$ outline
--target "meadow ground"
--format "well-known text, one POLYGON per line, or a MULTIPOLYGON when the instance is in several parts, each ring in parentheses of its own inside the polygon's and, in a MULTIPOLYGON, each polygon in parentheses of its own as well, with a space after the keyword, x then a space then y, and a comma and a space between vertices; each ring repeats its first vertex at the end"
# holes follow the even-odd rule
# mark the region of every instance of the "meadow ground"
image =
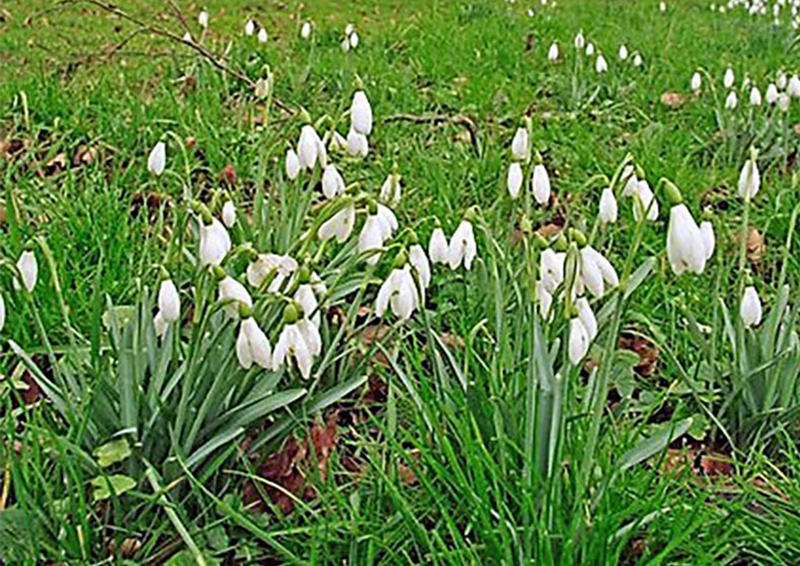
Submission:
POLYGON ((732 2, 722 8, 706 0, 553 1, 435 0, 145 2, 7 0, 0 3, 0 464, 0 563, 17 564, 681 564, 779 565, 800 563, 800 502, 798 297, 800 256, 792 243, 799 208, 800 36, 792 27, 792 2, 732 2), (432 236, 440 226, 449 241, 440 266, 432 236), (371 128, 364 128, 365 107, 350 106, 357 90, 368 96, 371 128), (316 165, 323 147, 344 180, 316 165), (286 162, 287 149, 309 167, 298 174, 286 162), (162 283, 175 281, 175 299, 162 283))

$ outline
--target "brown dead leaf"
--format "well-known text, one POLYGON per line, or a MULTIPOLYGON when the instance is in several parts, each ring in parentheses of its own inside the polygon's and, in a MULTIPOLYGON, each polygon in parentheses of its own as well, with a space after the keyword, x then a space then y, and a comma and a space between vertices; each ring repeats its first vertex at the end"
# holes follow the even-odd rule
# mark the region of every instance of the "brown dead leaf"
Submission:
POLYGON ((132 196, 130 208, 130 216, 135 218, 144 210, 147 214, 149 218, 154 219, 159 210, 162 206, 168 209, 172 207, 172 201, 169 196, 149 191, 147 192, 139 191, 132 196))
POLYGON ((41 168, 35 173, 39 178, 45 177, 50 177, 66 169, 67 161, 66 153, 61 152, 52 158, 41 168))
POLYGON ((797 135, 800 135, 800 123, 799 123, 794 126, 794 130, 797 135))
POLYGON ((535 231, 546 239, 550 239, 560 233, 563 228, 563 223, 550 222, 550 223, 541 226, 535 231))
MULTIPOLYGON (((761 260, 766 249, 765 239, 755 227, 751 226, 748 228, 747 243, 747 252, 746 256, 749 261, 757 265, 761 260)), ((737 245, 741 244, 741 234, 737 232, 735 238, 737 245)))
MULTIPOLYGON (((384 324, 372 324, 365 327, 361 332, 359 337, 362 347, 362 353, 366 353, 371 350, 376 343, 382 343, 386 342, 387 347, 391 344, 392 340, 386 338, 391 334, 391 327, 384 324)), ((384 352, 377 348, 372 351, 372 360, 382 365, 389 366, 389 361, 384 352)))
POLYGON ((453 333, 449 332, 444 332, 440 334, 440 339, 449 349, 454 350, 463 350, 466 345, 464 339, 457 335, 453 333))
POLYGON ((95 147, 91 147, 81 144, 73 157, 72 164, 76 167, 92 164, 97 156, 97 150, 95 147))
POLYGON ((28 150, 30 146, 30 140, 26 139, 11 138, 13 139, 0 140, 0 157, 2 157, 9 160, 28 150))
POLYGON ((223 185, 226 185, 230 187, 235 187, 237 183, 237 175, 234 166, 231 164, 227 164, 223 169, 217 176, 218 181, 223 185))
POLYGON ((677 109, 684 105, 687 99, 685 95, 675 92, 666 92, 661 95, 661 103, 665 106, 671 109, 677 109))
POLYGON ((644 377, 649 377, 654 375, 658 367, 658 363, 659 349, 648 339, 637 334, 629 333, 623 333, 619 339, 619 347, 636 353, 639 357, 639 361, 634 369, 640 375, 644 377))

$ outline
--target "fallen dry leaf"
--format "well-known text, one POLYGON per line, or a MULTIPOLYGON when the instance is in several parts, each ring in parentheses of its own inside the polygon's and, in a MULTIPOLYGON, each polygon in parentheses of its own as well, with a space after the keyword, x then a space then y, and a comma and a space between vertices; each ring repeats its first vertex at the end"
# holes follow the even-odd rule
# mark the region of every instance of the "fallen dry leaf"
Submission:
POLYGON ((655 375, 658 365, 659 349, 648 339, 637 334, 629 333, 623 333, 620 337, 618 343, 620 348, 632 351, 639 356, 639 361, 634 369, 640 375, 644 377, 649 377, 655 375))
POLYGON ((661 95, 661 103, 665 106, 671 109, 677 109, 684 105, 687 99, 685 95, 675 92, 666 92, 661 95))

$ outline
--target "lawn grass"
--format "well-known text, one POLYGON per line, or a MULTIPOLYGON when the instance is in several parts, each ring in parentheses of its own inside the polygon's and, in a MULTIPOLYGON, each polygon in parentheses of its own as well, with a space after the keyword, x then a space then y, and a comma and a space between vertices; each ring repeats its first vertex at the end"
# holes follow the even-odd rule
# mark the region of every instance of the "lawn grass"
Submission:
MULTIPOLYGON (((0 265, 12 265, 28 242, 45 242, 53 260, 40 253, 40 280, 35 297, 12 292, 10 270, 0 277, 8 315, 0 349, 5 507, 0 513, 0 558, 8 563, 265 564, 793 564, 800 559, 796 387, 790 393, 784 419, 733 448, 707 415, 720 409, 736 348, 728 345, 719 298, 737 318, 742 273, 739 269, 743 215, 757 231, 744 263, 768 311, 786 282, 795 305, 800 276, 797 249, 786 250, 800 201, 796 168, 800 106, 795 98, 785 119, 776 111, 751 119, 744 93, 735 125, 724 109, 723 71, 729 66, 764 89, 780 70, 798 73, 796 33, 738 12, 719 15, 701 0, 672 1, 661 14, 656 1, 558 1, 555 6, 516 0, 320 2, 221 0, 178 4, 196 38, 198 11, 208 9, 211 21, 202 43, 236 72, 222 72, 187 46, 146 31, 92 3, 8 2, 0 30, 0 140, 13 143, 1 159, 0 265), (180 220, 190 197, 205 200, 223 188, 253 217, 260 198, 287 194, 282 162, 302 123, 299 107, 316 119, 327 114, 345 135, 350 98, 360 84, 368 94, 376 119, 369 155, 358 167, 345 160, 345 177, 374 193, 396 166, 405 190, 396 215, 426 243, 437 219, 451 235, 470 206, 480 208, 479 259, 471 272, 436 271, 427 310, 386 340, 361 346, 364 358, 352 365, 334 360, 319 381, 321 390, 373 376, 386 385, 376 406, 364 405, 365 384, 323 409, 313 402, 291 410, 292 420, 251 454, 233 440, 203 466, 186 466, 187 453, 172 449, 173 430, 164 424, 164 462, 122 462, 118 470, 136 478, 136 488, 98 504, 86 486, 97 475, 91 453, 112 434, 95 438, 43 400, 27 407, 17 383, 26 367, 8 344, 11 339, 37 363, 62 359, 90 377, 88 391, 118 366, 104 358, 107 305, 150 304, 161 265, 179 265, 177 276, 190 283, 193 271, 171 254, 167 227, 180 220), (632 254, 633 270, 653 258, 652 271, 628 302, 618 325, 626 335, 642 335, 658 348, 653 372, 615 366, 594 452, 587 372, 573 372, 554 472, 531 471, 528 450, 539 451, 528 434, 535 353, 534 307, 527 297, 522 204, 509 200, 504 183, 511 139, 526 114, 532 118, 533 144, 549 171, 557 204, 527 214, 534 228, 563 221, 590 234, 601 190, 630 153, 655 189, 662 176, 674 181, 695 216, 714 220, 717 249, 704 275, 675 277, 664 253, 669 204, 661 196, 661 218, 643 230, 639 246, 628 199, 619 199, 621 221, 598 236, 616 266, 632 254), (280 509, 260 466, 287 441, 329 427, 332 407, 358 422, 337 421, 338 443, 321 474, 312 453, 304 463, 314 496, 291 495, 292 510, 280 509), (752 143, 761 150, 762 191, 746 209, 735 187, 752 143), (580 28, 608 60, 609 72, 599 76, 585 57, 576 76, 573 37, 580 28), (268 114, 246 83, 273 72, 276 104, 268 114), (168 142, 168 171, 158 178, 147 173, 147 155, 159 139, 168 142), (734 457, 735 464, 718 475, 701 473, 705 451, 734 457), (641 440, 668 434, 656 451, 627 468, 623 464, 641 440), (351 21, 362 37, 358 48, 345 54, 338 45, 351 21), (270 32, 264 46, 242 32, 251 17, 270 32), (616 58, 621 43, 644 59, 640 68, 616 58), (706 72, 701 96, 690 94, 689 79, 698 68, 706 72), (244 507, 248 488, 270 503, 257 512, 244 507), (668 433, 690 416, 695 426, 674 443, 668 433), (687 96, 679 109, 660 100, 669 91, 687 96), (315 22, 311 40, 299 37, 301 21, 315 22), (553 40, 562 52, 557 63, 546 58, 553 40), (682 449, 690 465, 673 463, 682 449)), ((170 5, 133 0, 117 4, 130 17, 184 35, 170 5)), ((291 249, 289 221, 299 210, 273 211, 263 236, 277 252, 291 249)), ((247 427, 256 439, 273 421, 266 418, 247 427)), ((548 345, 561 336, 554 324, 548 345)))

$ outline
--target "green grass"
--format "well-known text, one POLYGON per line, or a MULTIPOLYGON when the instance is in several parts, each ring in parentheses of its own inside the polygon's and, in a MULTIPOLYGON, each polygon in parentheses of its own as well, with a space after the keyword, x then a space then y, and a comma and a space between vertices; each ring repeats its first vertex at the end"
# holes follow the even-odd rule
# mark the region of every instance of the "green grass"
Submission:
MULTIPOLYGON (((704 0, 673 1, 662 15, 653 1, 559 1, 555 7, 519 0, 321 2, 214 0, 205 4, 178 2, 195 34, 197 12, 208 8, 212 19, 204 45, 251 81, 274 71, 275 98, 291 112, 272 107, 268 127, 251 119, 264 111, 240 76, 221 72, 188 47, 148 32, 89 3, 20 1, 3 4, 9 14, 0 25, 0 140, 24 142, 26 150, 0 161, 1 226, 0 281, 8 313, 0 348, 3 490, 0 518, 0 558, 14 564, 182 563, 400 564, 793 564, 800 559, 796 382, 789 378, 783 410, 756 417, 736 396, 735 379, 759 364, 736 342, 727 337, 719 298, 737 319, 740 284, 752 277, 768 313, 787 283, 789 305, 797 305, 800 268, 796 247, 786 250, 800 201, 796 168, 800 103, 794 98, 787 117, 749 116, 744 92, 734 123, 725 111, 722 76, 728 65, 764 90, 779 70, 800 73, 796 36, 761 19, 712 13, 704 0), (251 454, 230 440, 199 463, 191 457, 203 441, 225 438, 234 429, 205 427, 223 409, 239 410, 263 392, 253 380, 229 386, 242 405, 208 406, 203 397, 235 363, 201 335, 188 336, 165 355, 173 372, 205 346, 213 369, 180 387, 181 398, 163 397, 144 367, 125 368, 126 343, 101 321, 108 305, 137 305, 143 314, 129 333, 150 336, 148 314, 162 264, 187 288, 201 277, 172 235, 185 233, 187 201, 227 190, 251 216, 262 250, 289 252, 299 236, 309 192, 284 180, 283 155, 298 136, 302 107, 316 120, 325 114, 346 135, 350 98, 362 83, 377 119, 363 164, 337 159, 346 180, 375 196, 393 166, 401 173, 405 197, 395 212, 426 243, 437 218, 451 235, 469 207, 479 206, 479 259, 471 272, 436 269, 426 311, 392 330, 391 339, 358 346, 358 332, 375 321, 347 310, 359 301, 342 293, 325 306, 347 311, 348 331, 311 384, 279 374, 281 391, 313 390, 309 397, 247 417, 247 434, 265 441, 251 454), (556 428, 540 423, 542 352, 566 335, 562 318, 545 327, 546 349, 534 330, 530 255, 514 229, 523 223, 524 205, 510 201, 504 185, 511 138, 524 115, 532 118, 533 144, 549 170, 559 210, 533 207, 525 220, 538 227, 562 215, 569 226, 591 233, 601 189, 628 155, 644 170, 661 203, 660 221, 646 225, 637 241, 629 199, 619 199, 621 221, 596 237, 619 270, 630 256, 632 270, 655 257, 650 274, 623 306, 612 297, 591 358, 609 364, 608 386, 622 399, 612 404, 591 392, 588 373, 550 359, 568 386, 556 428), (333 398, 342 411, 356 405, 360 421, 342 425, 323 481, 310 454, 305 469, 317 497, 296 501, 292 512, 246 510, 242 495, 251 479, 262 492, 272 487, 254 476, 265 458, 328 417, 333 398), (663 176, 677 183, 695 217, 714 220, 717 250, 703 276, 673 276, 665 255, 668 206, 658 182, 663 176), (152 436, 108 470, 134 478, 135 488, 95 502, 88 482, 105 474, 91 453, 134 421, 152 436), (687 468, 665 470, 663 449, 686 417, 695 419, 683 445, 733 453, 733 472, 707 479, 687 468), (759 146, 763 186, 747 213, 764 246, 739 269, 743 204, 735 189, 750 144, 759 146), (25 367, 44 368, 42 379, 80 383, 62 410, 50 399, 25 408, 17 386, 25 367), (615 304, 620 331, 645 335, 660 348, 654 375, 633 373, 630 358, 616 353, 615 304), (40 281, 33 297, 12 291, 13 264, 25 245, 46 241, 53 269, 38 245, 40 281), (600 78, 588 64, 575 78, 573 37, 580 28, 608 59, 610 70, 600 78), (168 142, 167 173, 155 178, 146 171, 147 154, 159 139, 168 142), (363 380, 375 374, 387 383, 387 401, 365 409, 363 380), (124 401, 122 377, 129 374, 148 403, 114 414, 124 401), (345 54, 338 45, 350 21, 362 36, 358 49, 345 54), (242 33, 249 16, 269 30, 266 46, 242 33), (615 57, 621 42, 645 61, 639 70, 615 57), (689 95, 689 78, 697 68, 707 73, 700 98, 689 95), (688 95, 680 109, 669 109, 659 101, 665 91, 688 95), (160 208, 133 210, 143 195, 156 195, 160 208), (89 163, 72 166, 73 157, 87 146, 96 152, 89 163), (301 21, 316 24, 311 42, 298 37, 301 21), (546 61, 552 40, 560 46, 560 62, 546 61), (142 546, 123 557, 122 542, 136 539, 142 546), (228 164, 237 174, 232 186, 221 179, 228 164), (67 167, 45 167, 63 152, 67 167), (623 466, 644 445, 647 457, 623 466), (31 356, 24 364, 10 339, 31 356), (359 474, 348 468, 348 457, 361 463, 359 474), (454 344, 435 339, 442 334, 458 337, 454 344), (199 427, 187 439, 183 424, 199 427)), ((184 34, 169 5, 132 0, 118 5, 138 20, 184 34)), ((766 349, 760 355, 770 374, 796 376, 797 335, 788 352, 766 349)), ((197 309, 229 347, 236 332, 200 300, 197 309)), ((338 336, 333 322, 324 332, 326 345, 338 336)), ((360 273, 342 251, 340 267, 360 273)), ((796 331, 797 321, 787 314, 786 329, 796 331)), ((198 293, 211 297, 210 277, 198 293)))

